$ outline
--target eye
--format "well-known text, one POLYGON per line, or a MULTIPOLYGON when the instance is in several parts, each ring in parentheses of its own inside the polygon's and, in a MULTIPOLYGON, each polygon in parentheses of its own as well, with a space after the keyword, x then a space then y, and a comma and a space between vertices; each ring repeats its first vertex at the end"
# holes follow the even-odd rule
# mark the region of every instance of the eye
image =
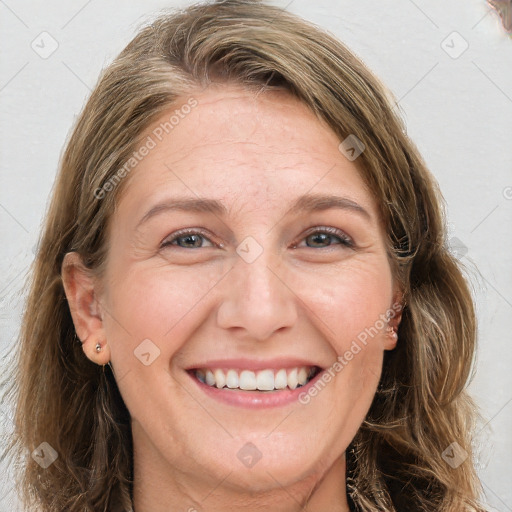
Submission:
MULTIPOLYGON (((342 245, 353 249, 355 245, 351 238, 347 236, 344 232, 336 228, 330 227, 316 227, 314 230, 309 232, 304 239, 304 240, 313 242, 313 245, 306 245, 310 248, 326 248, 333 244, 329 243, 334 239, 336 239, 340 242, 336 245, 342 245)), ((294 249, 300 247, 296 243, 293 246, 294 249)))
MULTIPOLYGON (((304 239, 306 242, 310 241, 314 245, 306 244, 310 248, 326 248, 332 245, 332 240, 338 240, 337 245, 342 245, 346 247, 353 248, 355 245, 350 237, 349 237, 342 231, 336 228, 330 227, 317 228, 309 231, 304 239)), ((207 240, 213 247, 215 245, 211 241, 204 233, 196 229, 183 229, 173 234, 171 238, 164 240, 160 247, 165 248, 171 246, 175 246, 188 249, 195 249, 205 247, 201 241, 207 240)), ((293 250, 301 246, 293 244, 293 250)))
POLYGON ((203 246, 201 242, 203 240, 208 240, 211 244, 211 241, 200 231, 193 229, 183 229, 173 234, 172 237, 165 240, 162 243, 160 247, 163 248, 170 246, 177 246, 183 248, 202 248, 203 246))

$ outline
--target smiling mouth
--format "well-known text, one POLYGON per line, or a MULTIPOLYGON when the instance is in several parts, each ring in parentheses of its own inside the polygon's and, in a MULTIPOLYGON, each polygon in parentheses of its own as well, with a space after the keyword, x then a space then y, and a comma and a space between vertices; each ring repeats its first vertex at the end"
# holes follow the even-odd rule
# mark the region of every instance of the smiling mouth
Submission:
POLYGON ((215 388, 229 390, 256 391, 267 392, 275 392, 285 390, 292 390, 304 386, 318 374, 322 369, 317 366, 299 366, 299 367, 275 369, 265 369, 258 371, 231 369, 219 369, 201 368, 189 370, 190 374, 202 383, 215 388))

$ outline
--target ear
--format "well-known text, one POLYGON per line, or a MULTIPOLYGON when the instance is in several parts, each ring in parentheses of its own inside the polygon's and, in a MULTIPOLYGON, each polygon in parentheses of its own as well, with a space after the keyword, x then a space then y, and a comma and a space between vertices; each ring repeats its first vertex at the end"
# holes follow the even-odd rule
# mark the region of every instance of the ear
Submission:
POLYGON ((396 288, 393 296, 393 300, 387 312, 389 316, 388 327, 392 328, 392 332, 387 332, 384 346, 385 350, 392 350, 396 347, 398 340, 398 329, 402 319, 402 314, 404 306, 404 295, 402 289, 396 288))
POLYGON ((102 308, 98 298, 97 286, 90 272, 85 266, 80 255, 76 252, 70 252, 65 255, 62 265, 61 273, 64 289, 77 335, 81 341, 83 350, 87 357, 96 364, 104 365, 110 361, 110 349, 106 341, 106 336, 104 328, 102 308), (102 351, 97 351, 96 346, 99 342, 102 351))

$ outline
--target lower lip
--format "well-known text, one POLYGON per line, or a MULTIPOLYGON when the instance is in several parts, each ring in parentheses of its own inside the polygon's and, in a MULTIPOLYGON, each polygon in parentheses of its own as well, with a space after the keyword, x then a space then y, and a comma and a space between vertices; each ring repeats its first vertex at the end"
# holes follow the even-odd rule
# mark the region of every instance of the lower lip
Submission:
POLYGON ((192 372, 186 372, 190 377, 205 394, 219 401, 229 405, 253 409, 269 408, 283 406, 293 403, 300 403, 299 398, 302 393, 307 393, 310 388, 315 385, 316 381, 321 378, 323 371, 320 371, 316 376, 305 385, 292 390, 289 389, 271 392, 245 391, 237 389, 230 389, 213 387, 199 381, 192 372))

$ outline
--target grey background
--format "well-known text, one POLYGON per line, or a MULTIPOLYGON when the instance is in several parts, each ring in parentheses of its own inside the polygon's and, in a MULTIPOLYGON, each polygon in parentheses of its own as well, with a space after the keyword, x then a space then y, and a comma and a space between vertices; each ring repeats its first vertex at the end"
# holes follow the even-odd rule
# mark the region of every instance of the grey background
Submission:
MULTIPOLYGON (((475 376, 470 388, 485 417, 474 443, 479 453, 478 468, 491 510, 512 511, 512 352, 511 348, 512 307, 512 37, 507 36, 496 13, 482 0, 318 0, 290 0, 272 2, 321 26, 345 42, 395 94, 408 131, 439 182, 448 206, 448 220, 453 249, 467 268, 477 306, 480 342, 475 376)), ((187 5, 191 2, 159 1, 52 1, 0 0, 0 19, 2 58, 0 64, 0 238, 0 356, 13 346, 19 326, 23 297, 21 286, 31 260, 60 156, 71 126, 102 70, 135 34, 139 25, 163 8, 187 5), (50 56, 43 54, 52 48, 52 38, 59 46, 50 56)), ((0 468, 0 512, 15 510, 9 468, 0 468)), ((0 410, 1 434, 10 428, 9 411, 5 408, 0 410)))

